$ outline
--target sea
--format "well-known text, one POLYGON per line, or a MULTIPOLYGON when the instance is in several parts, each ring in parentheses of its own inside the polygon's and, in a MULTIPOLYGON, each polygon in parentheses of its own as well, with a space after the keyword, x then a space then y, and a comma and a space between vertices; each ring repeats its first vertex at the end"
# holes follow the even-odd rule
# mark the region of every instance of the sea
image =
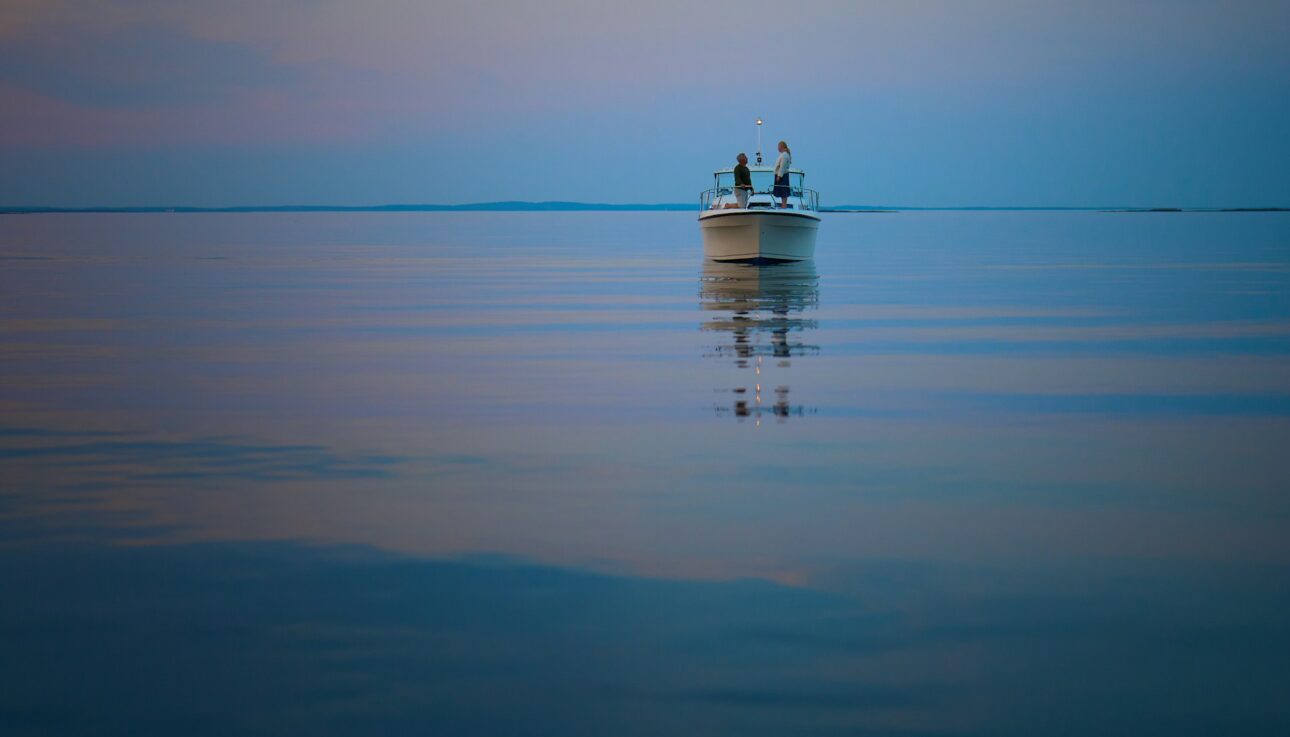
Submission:
POLYGON ((1277 735, 1290 729, 1290 212, 904 211, 824 214, 814 261, 764 266, 705 263, 694 212, 359 212, 0 214, 0 733, 7 735, 1277 735))

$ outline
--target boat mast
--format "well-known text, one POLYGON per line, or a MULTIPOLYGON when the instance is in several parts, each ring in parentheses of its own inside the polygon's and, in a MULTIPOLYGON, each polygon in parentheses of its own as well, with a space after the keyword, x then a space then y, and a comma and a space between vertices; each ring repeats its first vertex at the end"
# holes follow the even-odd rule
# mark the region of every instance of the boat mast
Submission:
POLYGON ((763 125, 763 121, 760 117, 756 119, 757 133, 757 140, 756 163, 757 167, 762 165, 761 140, 761 126, 763 125))

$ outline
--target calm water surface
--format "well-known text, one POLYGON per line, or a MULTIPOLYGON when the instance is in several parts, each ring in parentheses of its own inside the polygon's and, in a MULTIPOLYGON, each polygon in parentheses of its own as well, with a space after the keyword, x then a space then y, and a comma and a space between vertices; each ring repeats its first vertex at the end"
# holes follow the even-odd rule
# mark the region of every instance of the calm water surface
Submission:
POLYGON ((1290 732, 1290 215, 1280 214, 1017 213, 834 214, 824 221, 814 263, 765 268, 703 264, 693 213, 3 215, 0 219, 0 729, 5 734, 273 734, 632 735, 685 734, 1273 734, 1290 732))

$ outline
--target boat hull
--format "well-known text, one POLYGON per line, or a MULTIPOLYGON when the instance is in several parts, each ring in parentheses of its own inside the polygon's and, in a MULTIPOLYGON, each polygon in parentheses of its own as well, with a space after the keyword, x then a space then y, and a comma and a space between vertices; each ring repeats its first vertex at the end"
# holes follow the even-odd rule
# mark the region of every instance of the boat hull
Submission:
POLYGON ((704 211, 699 217, 706 258, 718 261, 799 261, 813 258, 820 217, 803 212, 779 210, 741 210, 704 211))

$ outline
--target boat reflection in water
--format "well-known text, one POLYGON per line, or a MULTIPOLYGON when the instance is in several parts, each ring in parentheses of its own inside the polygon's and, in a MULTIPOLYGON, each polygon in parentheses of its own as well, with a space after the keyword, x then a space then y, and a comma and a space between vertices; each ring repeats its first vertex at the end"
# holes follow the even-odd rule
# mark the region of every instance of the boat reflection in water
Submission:
POLYGON ((717 405, 718 413, 730 413, 741 421, 750 417, 758 423, 769 414, 781 422, 792 416, 813 414, 814 410, 790 403, 790 389, 786 373, 795 357, 817 354, 820 348, 803 340, 806 332, 815 329, 817 322, 803 315, 818 308, 818 275, 813 259, 804 261, 762 265, 705 261, 701 277, 700 296, 702 309, 713 314, 700 326, 720 338, 713 352, 705 356, 731 362, 740 371, 743 379, 732 388, 726 387, 719 390, 733 392, 734 398, 731 406, 717 405))

